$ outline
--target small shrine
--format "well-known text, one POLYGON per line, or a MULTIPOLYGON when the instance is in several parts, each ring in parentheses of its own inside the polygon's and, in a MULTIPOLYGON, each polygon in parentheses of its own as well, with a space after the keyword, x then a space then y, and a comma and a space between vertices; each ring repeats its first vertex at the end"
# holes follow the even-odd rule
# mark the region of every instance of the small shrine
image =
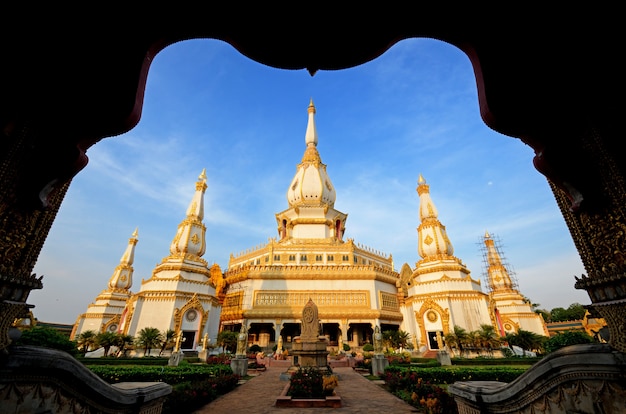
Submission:
POLYGON ((320 329, 318 311, 317 305, 310 299, 302 310, 301 335, 294 338, 291 353, 293 360, 293 364, 283 376, 287 380, 292 372, 296 371, 301 367, 314 367, 325 373, 330 373, 327 359, 329 352, 327 349, 328 341, 326 337, 320 335, 319 331, 320 329))

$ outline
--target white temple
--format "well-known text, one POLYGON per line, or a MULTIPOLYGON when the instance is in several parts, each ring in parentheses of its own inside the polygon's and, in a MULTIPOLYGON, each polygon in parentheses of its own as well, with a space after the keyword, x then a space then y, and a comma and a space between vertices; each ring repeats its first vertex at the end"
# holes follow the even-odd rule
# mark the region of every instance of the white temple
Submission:
POLYGON ((288 348, 292 339, 301 333, 301 310, 310 299, 318 306, 321 334, 326 336, 330 346, 348 345, 358 347, 371 342, 374 329, 378 326, 382 330, 402 330, 410 334, 413 348, 423 353, 441 349, 443 337, 457 325, 469 332, 480 329, 483 324, 493 325, 501 335, 523 329, 542 335, 548 335, 543 319, 532 311, 510 280, 495 248, 490 254, 489 269, 491 292, 484 292, 480 280, 472 278, 470 271, 457 257, 430 195, 429 186, 420 174, 418 181, 419 209, 417 248, 420 259, 413 268, 405 263, 399 272, 394 269, 393 258, 345 237, 347 214, 335 209, 337 193, 318 151, 318 136, 315 121, 316 109, 312 100, 308 107, 308 122, 304 139, 304 154, 286 188, 287 208, 275 215, 277 235, 268 239, 268 243, 231 256, 225 271, 217 265, 209 266, 202 257, 206 248, 203 199, 207 184, 204 170, 199 177, 191 203, 170 246, 170 254, 154 269, 150 278, 142 281, 139 291, 131 294, 132 262, 137 236, 135 232, 123 257, 109 283, 109 289, 101 293, 74 325, 73 338, 86 330, 122 332, 134 336, 145 327, 154 327, 163 332, 170 329, 182 335, 181 349, 197 350, 206 334, 210 343, 215 343, 220 330, 248 331, 248 343, 268 347, 281 342, 288 348))

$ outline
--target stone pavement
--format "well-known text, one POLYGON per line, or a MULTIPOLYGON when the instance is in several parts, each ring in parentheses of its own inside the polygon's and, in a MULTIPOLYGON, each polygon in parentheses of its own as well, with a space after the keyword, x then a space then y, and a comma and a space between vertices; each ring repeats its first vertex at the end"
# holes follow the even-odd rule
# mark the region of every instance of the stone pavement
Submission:
POLYGON ((268 367, 266 371, 261 372, 256 376, 240 385, 234 390, 210 403, 193 414, 229 414, 240 413, 263 414, 271 413, 286 414, 294 414, 321 413, 325 411, 342 413, 363 414, 377 414, 388 413, 401 414, 418 412, 418 410, 386 391, 374 382, 369 380, 349 367, 334 368, 332 372, 339 376, 339 384, 336 389, 336 393, 342 398, 342 408, 298 408, 276 407, 274 403, 288 382, 280 379, 280 374, 287 370, 281 367, 268 367))

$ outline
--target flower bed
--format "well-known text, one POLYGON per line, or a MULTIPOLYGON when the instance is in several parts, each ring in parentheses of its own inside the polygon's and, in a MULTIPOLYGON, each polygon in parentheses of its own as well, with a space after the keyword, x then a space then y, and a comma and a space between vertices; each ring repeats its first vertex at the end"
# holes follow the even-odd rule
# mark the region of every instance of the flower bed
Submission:
POLYGON ((276 401, 276 407, 295 407, 299 408, 310 407, 331 407, 336 408, 341 407, 341 398, 336 394, 335 389, 338 384, 338 380, 337 376, 331 374, 325 375, 319 370, 313 367, 300 367, 297 371, 293 372, 289 381, 276 401))
POLYGON ((287 384, 276 400, 275 407, 284 407, 307 408, 311 407, 318 408, 322 407, 339 408, 342 406, 341 397, 336 392, 332 395, 327 396, 320 398, 297 398, 287 395, 289 390, 290 384, 287 384))

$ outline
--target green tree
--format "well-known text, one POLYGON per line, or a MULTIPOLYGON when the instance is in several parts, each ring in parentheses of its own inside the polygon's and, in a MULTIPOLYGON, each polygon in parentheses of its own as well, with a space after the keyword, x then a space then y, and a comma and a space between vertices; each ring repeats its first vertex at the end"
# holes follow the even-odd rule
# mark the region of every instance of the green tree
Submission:
POLYGON ((495 327, 489 324, 481 324, 479 329, 476 333, 475 337, 478 344, 481 349, 485 351, 489 355, 491 355, 494 348, 500 347, 501 341, 495 329, 495 327))
POLYGON ((582 304, 578 303, 572 303, 567 309, 567 313, 570 320, 580 320, 584 318, 586 312, 586 308, 582 304))
POLYGON ((519 329, 519 331, 515 333, 511 333, 506 335, 505 339, 509 344, 510 346, 515 345, 522 348, 523 356, 526 356, 526 352, 527 350, 531 351, 542 352, 543 348, 543 344, 545 339, 546 338, 533 332, 522 329, 519 329))
POLYGON ((573 303, 566 309, 561 307, 553 308, 550 313, 551 315, 550 322, 559 322, 584 319, 583 318, 585 314, 586 310, 582 304, 578 303, 573 303))
POLYGON ((77 341, 77 345, 81 352, 83 356, 91 349, 95 348, 97 345, 96 337, 97 335, 95 331, 91 330, 88 330, 83 332, 78 336, 77 341))
POLYGON ((223 348, 225 352, 229 352, 233 353, 236 351, 238 336, 238 332, 227 331, 223 331, 218 334, 217 343, 223 348))
POLYGON ((114 345, 118 348, 117 357, 124 356, 125 356, 129 345, 132 345, 134 339, 131 335, 123 334, 117 334, 115 340, 114 345))
POLYGON ((22 331, 21 336, 16 342, 17 345, 30 345, 56 349, 66 352, 75 357, 79 352, 76 342, 70 340, 67 336, 52 328, 36 326, 30 329, 26 329, 22 331))
POLYGON ((482 340, 481 338, 478 330, 474 330, 467 333, 467 343, 468 347, 472 348, 477 352, 482 349, 482 340))
POLYGON ((176 340, 176 333, 173 329, 168 329, 162 334, 163 338, 163 341, 159 354, 160 357, 165 350, 173 348, 175 344, 176 340))
POLYGON ((156 328, 150 327, 146 327, 140 330, 135 341, 138 346, 143 347, 144 351, 144 356, 150 355, 151 349, 160 347, 162 343, 163 339, 161 332, 156 328))
POLYGON ((96 336, 96 341, 98 346, 102 347, 104 351, 104 357, 108 356, 111 346, 115 345, 117 338, 117 334, 109 331, 104 332, 100 333, 96 336))
POLYGON ((464 347, 468 344, 469 340, 469 335, 465 328, 455 325, 452 332, 450 332, 444 336, 444 340, 448 347, 458 350, 460 356, 462 356, 464 352, 464 347))
POLYGON ((573 331, 560 332, 545 341, 544 346, 546 353, 550 353, 567 346, 579 344, 583 344, 596 342, 594 338, 586 333, 582 331, 573 331))
POLYGON ((382 336, 383 342, 387 348, 396 349, 402 348, 406 348, 406 347, 410 340, 410 334, 407 332, 399 330, 388 330, 383 332, 382 331, 382 336))
POLYGON ((542 316, 545 322, 550 322, 552 321, 550 312, 544 309, 537 309, 533 312, 542 316))

